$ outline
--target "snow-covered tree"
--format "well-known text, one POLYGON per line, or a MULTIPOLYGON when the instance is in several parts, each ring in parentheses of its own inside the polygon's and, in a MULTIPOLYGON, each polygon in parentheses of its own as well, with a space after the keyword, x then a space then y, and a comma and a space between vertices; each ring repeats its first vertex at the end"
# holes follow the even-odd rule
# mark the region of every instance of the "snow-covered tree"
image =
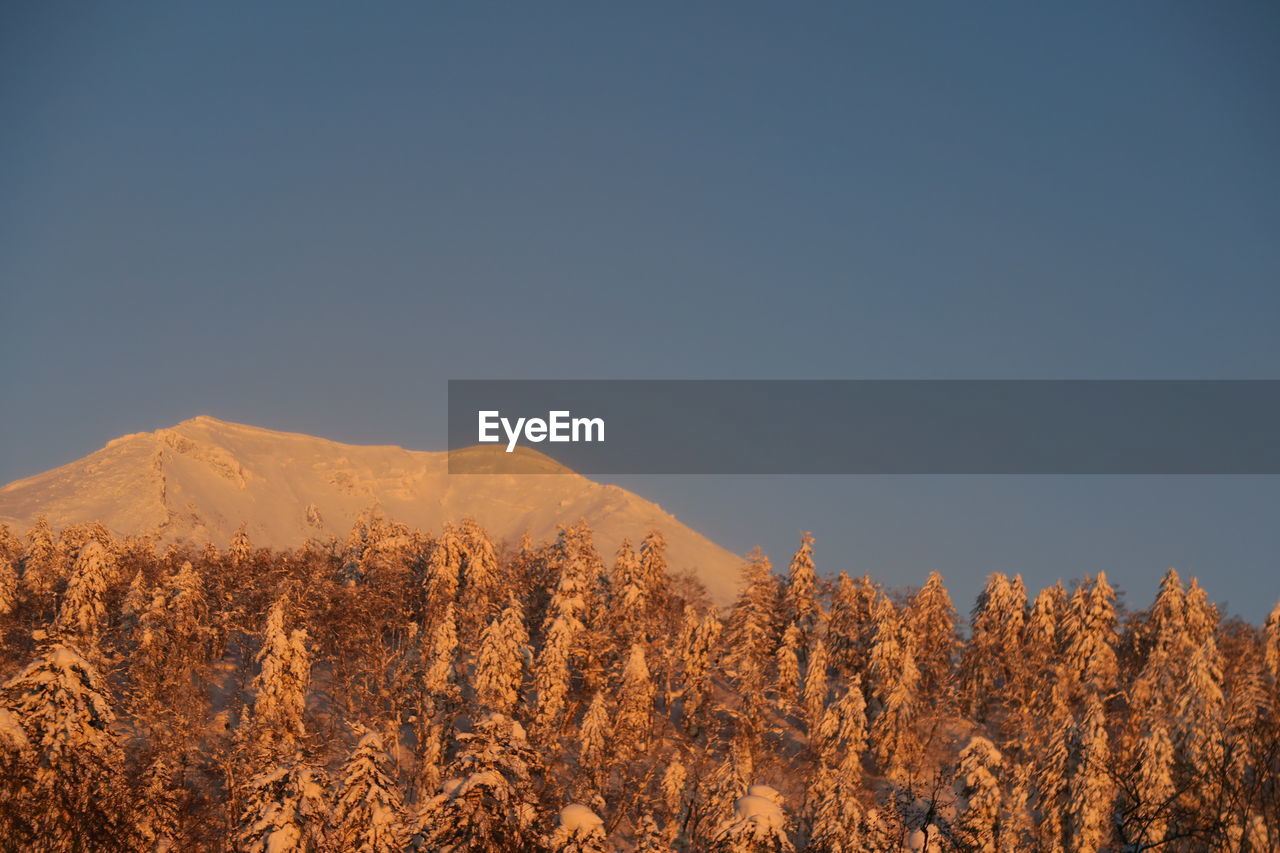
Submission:
POLYGON ((341 772, 341 784, 332 818, 332 838, 338 849, 355 853, 398 853, 403 850, 408 836, 401 793, 386 767, 387 759, 381 736, 371 731, 364 733, 341 772))
POLYGON ((534 731, 537 736, 551 736, 558 733, 566 711, 574 664, 581 656, 580 644, 586 628, 582 620, 587 607, 587 591, 582 566, 569 554, 569 563, 562 568, 555 592, 549 605, 543 635, 543 644, 536 660, 534 671, 535 702, 534 731))
POLYGON ((775 683, 779 709, 788 713, 795 705, 800 688, 801 656, 803 652, 804 638, 801 628, 796 624, 791 622, 786 628, 775 655, 776 674, 775 683))
POLYGON ((811 809, 808 849, 828 853, 863 853, 871 848, 864 832, 865 814, 857 795, 857 785, 826 764, 821 764, 810 786, 809 795, 814 804, 811 809))
POLYGON ((615 719, 615 733, 618 739, 618 747, 628 756, 643 753, 648 745, 654 705, 655 690, 647 664, 643 646, 638 643, 632 646, 621 676, 618 694, 618 707, 615 719))
POLYGON ((73 567, 65 595, 53 627, 54 633, 88 653, 96 649, 99 638, 106 626, 107 618, 105 600, 110 577, 107 551, 97 540, 90 540, 81 547, 73 567))
POLYGON ((1146 718, 1164 716, 1168 714, 1183 682, 1191 646, 1186 624, 1186 610, 1183 586, 1175 570, 1170 569, 1162 579, 1159 592, 1149 614, 1145 628, 1148 635, 1146 657, 1128 696, 1136 718, 1131 721, 1135 727, 1141 727, 1146 718))
POLYGON ((529 640, 525 626, 523 610, 519 601, 510 596, 505 609, 482 631, 475 675, 475 690, 477 702, 485 709, 509 715, 520 700, 526 664, 530 654, 528 646, 529 640))
POLYGON ((562 808, 557 819, 557 825, 547 840, 547 846, 550 853, 603 853, 606 849, 606 836, 603 820, 587 806, 577 803, 572 803, 562 808))
POLYGON ((7 554, 0 553, 0 617, 6 616, 16 608, 18 601, 19 578, 14 562, 7 554))
POLYGON ((139 785, 138 795, 134 803, 133 821, 137 831, 140 849, 149 853, 166 853, 177 850, 181 829, 182 803, 173 779, 175 769, 167 756, 162 753, 154 756, 148 764, 139 785))
POLYGON ((683 696, 683 721, 690 730, 696 730, 703 721, 705 708, 710 694, 715 663, 720 653, 720 640, 723 627, 714 609, 708 609, 700 621, 692 607, 686 610, 686 622, 692 625, 686 640, 681 647, 681 687, 678 693, 683 696))
POLYGON ((964 696, 970 712, 981 719, 987 711, 988 702, 998 697, 1013 679, 1021 645, 1026 613, 1025 590, 1020 597, 1021 581, 1015 586, 1003 573, 992 573, 971 615, 972 625, 971 638, 962 655, 961 677, 964 696))
POLYGON ((1174 749, 1165 725, 1157 718, 1152 720, 1140 743, 1138 775, 1136 789, 1137 801, 1136 805, 1138 828, 1135 840, 1149 847, 1153 847, 1165 841, 1169 831, 1169 817, 1177 792, 1174 776, 1174 749))
POLYGON ((1077 725, 1072 738, 1072 757, 1067 797, 1068 833, 1070 853, 1097 853, 1104 849, 1111 835, 1114 792, 1110 774, 1110 751, 1102 699, 1097 695, 1092 693, 1086 701, 1084 716, 1077 725))
POLYGON ((944 703, 949 701, 953 679, 954 657, 958 647, 955 624, 955 611, 940 574, 931 571, 925 584, 912 598, 906 609, 905 618, 907 629, 915 639, 916 662, 921 674, 921 693, 932 701, 944 703))
POLYGON ((237 734, 241 751, 248 763, 255 764, 269 758, 294 755, 305 733, 304 714, 310 671, 310 659, 306 631, 302 629, 286 630, 287 599, 282 595, 269 611, 262 647, 255 658, 260 670, 252 683, 253 699, 237 734))
POLYGON ((1195 647, 1191 654, 1183 686, 1176 700, 1175 748, 1182 761, 1201 783, 1197 786, 1199 798, 1208 799, 1215 793, 1224 756, 1223 727, 1225 720, 1222 662, 1215 642, 1211 634, 1206 641, 1195 647))
POLYGON ((43 648, 34 660, 5 683, 2 690, 6 726, 18 725, 21 730, 5 736, 10 740, 20 739, 27 749, 4 793, 4 810, 19 809, 32 836, 27 842, 12 836, 7 840, 16 849, 75 850, 83 839, 116 838, 126 847, 135 834, 122 780, 124 751, 111 728, 116 718, 106 682, 92 663, 69 645, 55 643, 43 648))
POLYGON ((805 674, 802 695, 802 706, 804 710, 807 731, 811 734, 816 731, 822 719, 830 689, 828 677, 828 657, 825 642, 819 638, 811 649, 805 674))
POLYGON ((840 699, 825 709, 814 743, 815 750, 821 764, 834 768, 841 779, 856 786, 862 775, 862 756, 866 748, 868 736, 866 711, 860 680, 855 676, 848 683, 840 699))
POLYGON ((1000 841, 1001 795, 999 776, 1002 763, 1002 755, 988 739, 974 735, 960 754, 959 769, 959 793, 962 805, 953 826, 954 839, 958 848, 966 853, 998 853, 1000 841))
POLYGON ((530 765, 535 756, 519 723, 503 715, 490 714, 475 724, 474 732, 458 734, 458 754, 449 768, 440 793, 424 802, 419 810, 413 846, 418 850, 487 853, 516 853, 524 850, 537 822, 537 809, 530 776, 530 765))
POLYGON ((434 621, 432 630, 423 649, 424 668, 422 695, 431 707, 437 709, 457 703, 460 693, 457 683, 457 659, 459 652, 459 643, 456 625, 454 604, 450 603, 444 606, 443 613, 434 621))
POLYGON ((1063 627, 1066 644, 1064 657, 1065 673, 1080 695, 1095 694, 1107 697, 1115 688, 1118 676, 1115 595, 1102 571, 1095 578, 1080 585, 1072 596, 1063 627))
POLYGON ((636 824, 634 853, 675 853, 666 835, 661 829, 652 815, 648 813, 644 813, 636 824))
POLYGON ((228 548, 228 555, 231 565, 237 569, 246 567, 251 561, 254 549, 247 531, 247 525, 242 523, 234 533, 228 548))
POLYGON ((854 580, 843 572, 839 575, 832 597, 831 615, 828 622, 827 641, 832 664, 840 675, 847 677, 856 673, 865 678, 867 661, 874 639, 874 618, 880 593, 867 575, 854 580))
POLYGON ((1265 664, 1273 682, 1280 685, 1280 602, 1278 602, 1267 617, 1264 630, 1265 646, 1265 664))
POLYGON ((27 533, 22 559, 22 584, 28 595, 39 601, 51 600, 64 576, 63 561, 64 557, 56 536, 46 517, 40 516, 27 533))
POLYGON ((644 537, 639 548, 640 570, 650 613, 650 624, 657 620, 659 615, 667 606, 671 596, 670 581, 666 551, 667 545, 660 531, 651 529, 644 537))
POLYGON ((902 631, 898 614, 886 601, 878 617, 876 639, 872 651, 870 665, 871 693, 875 701, 875 714, 871 730, 873 752, 880 767, 889 776, 899 776, 910 767, 916 757, 917 743, 914 729, 918 705, 919 674, 914 661, 913 638, 902 631))
POLYGON ((457 529, 447 523, 431 549, 425 572, 425 589, 426 611, 429 622, 443 613, 446 607, 457 602, 461 581, 462 564, 464 559, 462 540, 457 529))
POLYGON ((294 755, 251 777, 244 787, 243 808, 234 834, 235 850, 241 853, 323 853, 329 849, 328 827, 329 813, 327 798, 329 782, 323 768, 306 763, 299 755, 294 755))
POLYGON ((618 549, 610 578, 612 618, 616 643, 628 647, 638 633, 642 633, 649 610, 649 597, 639 557, 632 547, 630 539, 624 539, 618 549))
POLYGON ((1039 723, 1035 733, 1034 749, 1028 751, 1035 762, 1035 804, 1040 816, 1038 831, 1042 848, 1047 853, 1063 853, 1067 815, 1066 811, 1074 725, 1067 695, 1069 684, 1058 666, 1052 679, 1047 680, 1036 703, 1036 713, 1039 723))
POLYGON ((462 562, 460 574, 460 636, 468 646, 473 646, 480 632, 497 613, 502 604, 501 592, 503 581, 501 570, 495 549, 487 534, 473 518, 467 518, 460 523, 458 533, 462 550, 462 562))
POLYGON ((683 809, 685 797, 688 785, 688 770, 678 757, 672 759, 668 764, 663 773, 660 785, 660 789, 665 807, 673 819, 679 815, 683 809))
POLYGON ((823 616, 817 596, 817 582, 815 565, 813 557, 813 535, 805 531, 800 546, 789 566, 783 593, 783 605, 784 619, 788 625, 794 626, 799 630, 802 642, 801 651, 805 651, 823 616))
POLYGON ((780 595, 779 586, 767 557, 757 550, 748 559, 743 568, 741 590, 732 610, 725 628, 725 640, 727 651, 726 667, 747 709, 762 709, 766 673, 773 658, 780 638, 777 617, 780 595))
POLYGON ((579 733, 579 760, 582 771, 586 773, 595 772, 607 763, 607 750, 611 742, 612 728, 606 699, 603 691, 596 691, 584 715, 579 733))
POLYGON ((793 851, 794 847, 787 832, 787 822, 779 793, 768 785, 751 785, 744 796, 739 797, 734 804, 733 816, 720 827, 713 840, 710 849, 715 853, 781 853, 793 851))

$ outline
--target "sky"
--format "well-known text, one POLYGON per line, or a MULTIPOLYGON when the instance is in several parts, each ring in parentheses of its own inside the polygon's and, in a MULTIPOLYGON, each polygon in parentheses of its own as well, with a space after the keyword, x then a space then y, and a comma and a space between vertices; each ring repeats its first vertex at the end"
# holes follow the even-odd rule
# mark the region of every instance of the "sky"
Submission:
MULTIPOLYGON (((712 4, 204 3, 71 4, 14 2, 0 13, 0 483, 85 456, 117 435, 169 426, 197 414, 354 442, 443 449, 448 378, 1280 378, 1280 307, 1280 9, 1269 3, 712 4)), ((1135 608, 1147 606, 1166 567, 1197 575, 1229 611, 1259 622, 1280 596, 1280 484, 1275 477, 613 477, 736 552, 759 544, 784 565, 804 529, 815 532, 819 565, 904 586, 940 570, 963 613, 989 571, 1021 572, 1032 588, 1105 570, 1135 608)))

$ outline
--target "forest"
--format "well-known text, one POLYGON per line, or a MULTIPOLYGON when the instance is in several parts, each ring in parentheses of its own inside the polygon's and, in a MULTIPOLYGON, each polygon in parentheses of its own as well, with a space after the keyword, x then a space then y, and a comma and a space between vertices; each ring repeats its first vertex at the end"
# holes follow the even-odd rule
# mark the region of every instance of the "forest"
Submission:
POLYGON ((915 587, 892 588, 817 565, 808 533, 784 572, 758 552, 744 559, 737 601, 716 608, 692 576, 669 571, 661 532, 640 530, 614 554, 599 554, 585 522, 563 526, 554 542, 494 542, 474 520, 462 519, 432 535, 368 513, 347 536, 284 551, 256 548, 243 526, 225 550, 114 536, 100 523, 0 533, 0 845, 13 851, 489 851, 500 853, 753 851, 1001 853, 1280 851, 1280 605, 1262 627, 1225 617, 1200 584, 1171 570, 1141 603, 1127 602, 1102 572, 1032 593, 1018 576, 993 573, 967 615, 961 618, 937 572, 915 587))

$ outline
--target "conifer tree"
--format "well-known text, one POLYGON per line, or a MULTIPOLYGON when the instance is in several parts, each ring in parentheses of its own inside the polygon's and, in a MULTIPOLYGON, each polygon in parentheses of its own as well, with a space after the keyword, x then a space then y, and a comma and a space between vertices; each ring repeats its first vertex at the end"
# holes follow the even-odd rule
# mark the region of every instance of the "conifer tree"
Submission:
POLYGON ((56 634, 88 653, 96 650, 99 638, 104 631, 107 618, 105 600, 109 580, 106 550, 97 540, 90 540, 81 547, 72 570, 64 599, 53 627, 56 634))
POLYGON ((417 742, 418 776, 417 781, 418 791, 424 795, 433 795, 440 782, 445 746, 445 734, 458 707, 461 694, 456 678, 456 659, 459 652, 453 602, 448 602, 433 622, 430 636, 425 639, 422 650, 423 666, 421 686, 417 699, 418 706, 414 719, 417 742))
MULTIPOLYGON (((953 658, 958 647, 955 624, 955 611, 940 575, 931 571, 925 584, 911 600, 906 610, 905 617, 908 629, 914 637, 917 654, 917 665, 921 674, 921 694, 934 702, 947 703, 951 691, 953 676, 953 658)), ((1007 628, 1002 637, 1002 644, 1008 643, 1010 634, 1020 641, 1015 628, 1007 628)), ((1015 605, 1012 609, 1020 615, 1016 594, 1011 591, 1010 598, 1015 605)))
POLYGON ((1022 851, 1034 849, 1036 841, 1036 824, 1031 807, 1031 768, 1029 764, 1018 763, 1014 765, 1008 775, 1009 779, 1006 800, 1006 808, 999 838, 999 853, 1018 853, 1022 851))
POLYGON ((1073 746, 1072 741, 1073 721, 1068 700, 1068 684, 1060 664, 1055 670, 1055 674, 1046 684, 1037 703, 1036 714, 1039 721, 1034 748, 1028 751, 1035 761, 1035 804, 1041 818, 1038 830, 1042 849, 1047 853, 1063 853, 1067 816, 1066 812, 1070 764, 1073 746))
POLYGON ((459 689, 456 682, 457 660, 459 644, 453 603, 447 603, 440 617, 436 619, 424 651, 423 695, 429 700, 433 708, 439 709, 455 704, 459 697, 459 689))
POLYGON ((879 616, 875 645, 872 651, 870 667, 871 692, 876 704, 876 713, 871 730, 873 751, 877 762, 887 776, 900 777, 914 761, 917 746, 914 726, 918 702, 919 674, 915 664, 911 636, 902 632, 898 614, 886 601, 879 616))
POLYGON ((462 549, 462 563, 460 575, 460 586, 461 618, 459 628, 460 636, 467 647, 473 647, 480 632, 497 613, 502 604, 501 589, 503 580, 495 549, 487 534, 472 517, 463 520, 459 528, 459 536, 462 549))
POLYGON ((828 657, 825 642, 819 638, 814 645, 810 654, 804 680, 802 703, 804 709, 806 728, 811 736, 816 731, 821 722, 830 689, 828 677, 828 657))
POLYGON ((428 622, 432 622, 442 614, 447 606, 457 602, 461 581, 462 564, 464 559, 462 541, 455 526, 446 524, 439 538, 431 549, 427 564, 425 581, 426 613, 428 622))
POLYGON ((618 550, 610 579, 610 583, 616 640, 621 647, 629 647, 637 632, 642 632, 649 610, 649 597, 639 556, 633 551, 630 539, 624 539, 618 550))
POLYGON ((636 830, 635 853, 674 853, 666 835, 662 832, 653 816, 644 812, 637 824, 636 830))
POLYGON ((530 775, 535 755, 520 724, 503 715, 490 714, 476 723, 473 732, 457 734, 458 754, 447 770, 448 779, 438 795, 424 802, 419 811, 413 847, 425 851, 472 851, 476 853, 516 853, 524 850, 537 822, 537 810, 530 775))
POLYGON ((710 849, 714 853, 791 853, 794 849, 786 829, 787 821, 781 805, 781 800, 776 791, 764 785, 752 785, 744 796, 738 798, 734 805, 733 816, 720 827, 713 840, 710 849))
POLYGON ((968 853, 998 853, 1000 840, 1001 792, 998 778, 1002 762, 1002 755, 988 739, 974 735, 961 753, 959 767, 960 796, 963 805, 953 826, 954 838, 959 849, 968 853))
POLYGON ((543 645, 535 663, 534 676, 535 697, 534 716, 534 736, 548 737, 558 733, 566 710, 575 662, 582 659, 581 642, 586 629, 581 617, 586 612, 588 594, 584 563, 579 549, 573 547, 577 534, 567 530, 562 532, 563 563, 555 592, 549 604, 543 634, 543 645))
POLYGON ((856 788, 862 776, 862 756, 866 748, 868 735, 866 711, 860 680, 855 676, 848 683, 840 699, 825 710, 816 737, 816 750, 820 763, 835 770, 840 778, 856 788))
POLYGON ((690 622, 694 623, 683 649, 682 664, 682 686, 679 694, 683 696, 683 716, 686 727, 692 731, 696 730, 704 720, 704 713, 710 693, 712 674, 720 649, 719 642, 723 627, 714 609, 709 609, 700 621, 690 607, 687 613, 690 622))
POLYGON ((1217 607, 1208 598, 1207 592, 1199 583, 1197 578, 1192 577, 1188 583, 1186 597, 1186 622, 1188 635, 1192 645, 1202 645, 1214 636, 1220 622, 1220 614, 1217 607))
POLYGON ((1266 619, 1264 630, 1265 656, 1266 667, 1274 684, 1280 685, 1280 602, 1277 603, 1266 619))
POLYGON ((671 598, 670 579, 666 554, 666 542, 659 530, 651 530, 641 542, 639 551, 640 573, 643 583, 650 613, 651 625, 667 607, 671 598))
POLYGON ((327 802, 328 780, 323 768, 308 764, 297 754, 281 758, 268 769, 251 776, 244 788, 244 806, 234 835, 235 849, 239 853, 323 853, 329 849, 328 827, 329 813, 327 802))
POLYGON ((800 687, 800 658, 803 651, 804 638, 801 629, 793 622, 784 630, 782 642, 778 647, 776 654, 776 677, 775 682, 779 709, 785 714, 795 706, 800 687))
POLYGON ((664 804, 672 816, 678 815, 682 807, 688 780, 688 770, 677 755, 668 763, 663 773, 660 788, 664 804))
POLYGON ((404 809, 400 790, 386 768, 387 758, 381 737, 373 732, 365 732, 341 772, 341 783, 333 816, 333 839, 339 850, 363 853, 398 853, 404 849, 408 834, 404 819, 404 809))
POLYGON ((579 735, 579 762, 584 771, 589 773, 603 768, 607 763, 607 751, 611 741, 612 729, 606 698, 603 691, 596 691, 584 715, 579 735))
MULTIPOLYGON (((16 785, 8 790, 6 810, 16 809, 25 814, 31 835, 31 849, 69 850, 88 839, 118 839, 121 847, 127 849, 134 835, 122 780, 123 750, 111 728, 116 718, 106 683, 93 664, 68 644, 54 643, 42 649, 38 656, 0 689, 8 720, 22 729, 8 738, 18 738, 27 747, 25 759, 18 763, 16 785)), ((8 841, 20 849, 19 839, 11 836, 8 841)))
POLYGON ((306 631, 301 629, 287 630, 285 625, 286 597, 280 596, 269 612, 262 646, 256 657, 260 669, 252 684, 254 699, 237 733, 240 749, 247 762, 255 764, 267 758, 292 756, 298 748, 305 733, 304 715, 306 695, 310 674, 310 662, 306 631))
POLYGON ((152 601, 151 591, 140 568, 134 574, 122 603, 121 612, 125 617, 136 618, 145 610, 152 601))
POLYGON ((13 561, 6 553, 0 553, 0 617, 6 616, 16 608, 18 601, 18 594, 19 578, 13 561))
POLYGON ((247 525, 242 523, 234 533, 228 548, 228 556, 233 567, 239 569, 246 567, 249 563, 253 554, 253 546, 247 531, 247 525))
POLYGON ((1202 806, 1217 793, 1224 756, 1223 727, 1225 720, 1225 701, 1222 684, 1223 678, 1221 658, 1211 635, 1205 642, 1192 650, 1184 685, 1176 700, 1175 749, 1181 760, 1198 781, 1195 795, 1202 806))
POLYGON ((28 531, 22 558, 22 584, 28 595, 42 603, 51 601, 63 578, 63 555, 55 535, 46 517, 41 515, 28 531))
POLYGON ((161 753, 152 758, 143 775, 136 800, 133 821, 136 827, 141 850, 151 853, 165 853, 178 849, 182 804, 173 783, 174 768, 168 757, 161 753))
POLYGON ((1083 716, 1072 735, 1072 757, 1067 795, 1070 853, 1098 853, 1105 848, 1111 835, 1113 800, 1113 789, 1110 777, 1110 752, 1102 699, 1095 693, 1088 695, 1083 716))
POLYGON ((1175 570, 1170 569, 1162 579, 1157 597, 1150 611, 1145 628, 1148 635, 1146 658, 1129 694, 1135 717, 1167 716, 1183 683, 1191 649, 1186 623, 1185 596, 1181 582, 1175 570))
POLYGON ((1026 607, 1025 592, 1019 597, 1020 583, 1015 587, 1003 573, 992 573, 972 612, 972 635, 962 657, 961 677, 966 703, 972 713, 980 719, 986 714, 988 702, 1000 695, 1002 690, 1010 684, 1021 647, 1026 607))
POLYGON ((810 821, 808 849, 825 853, 862 853, 871 848, 864 832, 865 815, 857 796, 857 786, 826 764, 821 764, 810 787, 810 796, 815 800, 810 821))
POLYGON ((803 656, 822 618, 821 608, 817 598, 817 582, 813 551, 813 535, 805 531, 802 535, 801 545, 790 563, 783 594, 784 619, 789 626, 794 626, 799 630, 801 641, 800 652, 803 656))
POLYGON ((1135 840, 1152 848, 1165 841, 1169 830, 1169 815, 1177 793, 1177 789, 1174 781, 1174 750, 1167 730, 1161 718, 1153 718, 1140 743, 1137 785, 1137 808, 1138 832, 1135 840))
POLYGON ((1104 697, 1110 695, 1115 688, 1118 676, 1118 666, 1115 648, 1117 641, 1115 603, 1115 593, 1106 580, 1105 573, 1099 572, 1095 579, 1080 585, 1072 596, 1063 627, 1066 644, 1064 659, 1066 669, 1064 673, 1077 692, 1077 696, 1099 695, 1104 697))
POLYGON ((642 645, 637 643, 632 646, 625 666, 621 675, 615 729, 621 750, 628 756, 642 753, 648 746, 654 704, 655 688, 652 682, 642 645))
POLYGON ((522 608, 518 600, 510 596, 504 610, 488 624, 481 636, 475 678, 476 699, 482 708, 509 715, 519 701, 523 684, 525 667, 529 654, 527 635, 522 608))
POLYGON ((725 631, 728 670, 748 712, 758 712, 762 708, 766 672, 778 646, 779 630, 776 614, 779 601, 779 587, 768 560, 757 548, 744 565, 741 590, 731 612, 725 631))

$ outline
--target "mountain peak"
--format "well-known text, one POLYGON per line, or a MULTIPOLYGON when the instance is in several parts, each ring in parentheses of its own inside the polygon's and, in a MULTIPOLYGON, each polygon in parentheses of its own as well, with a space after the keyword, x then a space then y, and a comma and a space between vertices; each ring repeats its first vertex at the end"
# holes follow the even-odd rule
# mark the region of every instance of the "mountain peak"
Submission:
MULTIPOLYGON (((284 432, 198 415, 171 427, 123 436, 83 459, 0 488, 0 521, 22 531, 43 514, 56 527, 99 520, 118 534, 157 536, 161 541, 211 542, 224 546, 242 522, 256 544, 280 548, 297 547, 310 538, 345 537, 359 514, 373 510, 422 530, 439 530, 444 523, 474 516, 498 542, 516 542, 525 531, 537 540, 554 538, 558 525, 585 519, 595 532, 597 546, 607 561, 623 538, 639 539, 652 529, 661 529, 668 543, 670 567, 695 573, 719 603, 727 601, 736 590, 740 559, 684 525, 653 503, 623 489, 599 484, 572 472, 538 451, 522 448, 532 470, 563 473, 560 477, 502 474, 450 476, 445 452, 410 451, 400 447, 351 445, 299 433, 284 432)), ((484 453, 494 448, 477 447, 464 452, 484 453)))

